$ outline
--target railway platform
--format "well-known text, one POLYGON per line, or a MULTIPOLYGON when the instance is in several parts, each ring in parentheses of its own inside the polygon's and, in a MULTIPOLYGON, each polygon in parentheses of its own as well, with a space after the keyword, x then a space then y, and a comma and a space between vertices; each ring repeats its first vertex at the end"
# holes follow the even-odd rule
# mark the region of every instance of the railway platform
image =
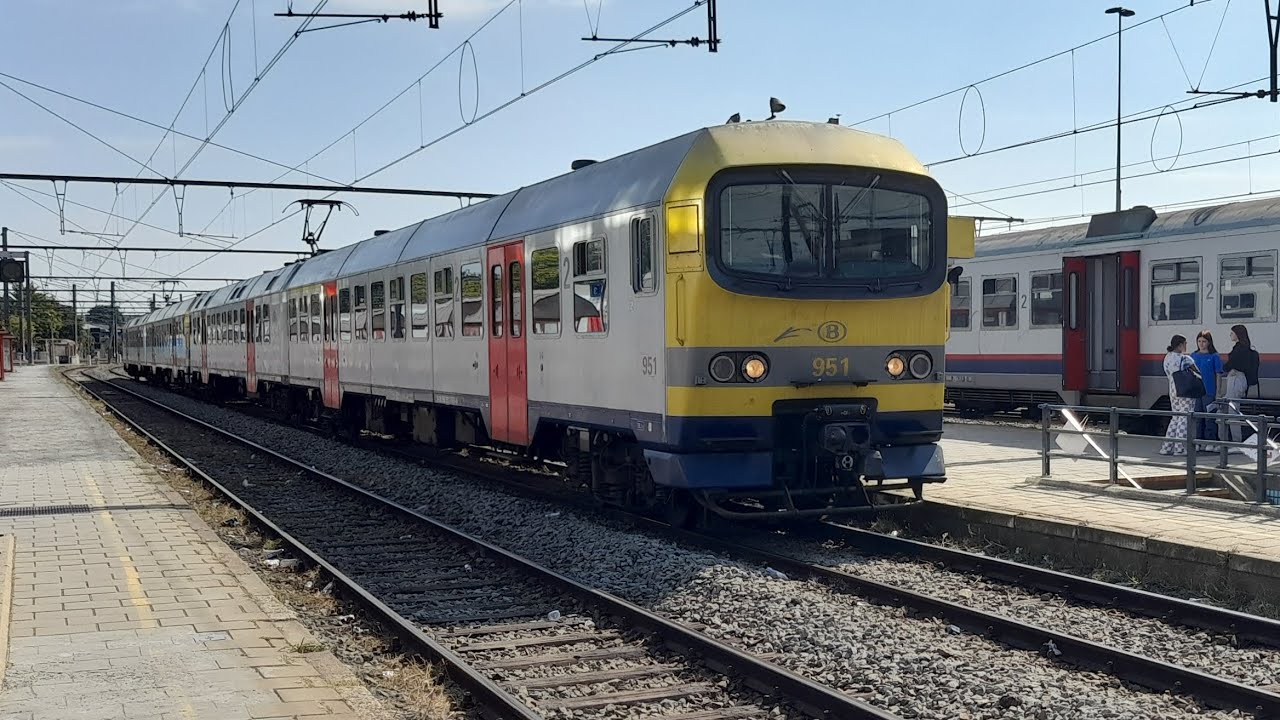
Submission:
POLYGON ((33 367, 0 383, 0 688, 0 718, 7 720, 157 720, 381 717, 380 707, 359 680, 328 651, 301 654, 290 650, 313 640, 294 615, 163 479, 56 375, 56 368, 33 367))
MULTIPOLYGON (((1034 428, 948 422, 943 445, 948 467, 948 482, 927 488, 927 498, 934 507, 922 519, 934 529, 958 535, 973 535, 1028 551, 1067 558, 1075 565, 1109 569, 1194 590, 1275 597, 1280 585, 1280 508, 1187 497, 1176 491, 1156 493, 1107 487, 1108 466, 1105 461, 1052 458, 1052 481, 1041 480, 1040 431, 1034 428)), ((1138 481, 1178 475, 1176 470, 1143 465, 1143 460, 1155 460, 1154 446, 1149 453, 1122 454, 1125 470, 1138 481)))

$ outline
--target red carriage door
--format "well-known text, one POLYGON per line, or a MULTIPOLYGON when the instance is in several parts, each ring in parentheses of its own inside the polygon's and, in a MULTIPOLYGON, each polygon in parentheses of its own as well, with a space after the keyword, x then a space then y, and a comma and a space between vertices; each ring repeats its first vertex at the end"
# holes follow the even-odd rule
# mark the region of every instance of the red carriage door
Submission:
POLYGON ((245 315, 246 319, 246 392, 254 395, 257 391, 256 364, 256 343, 255 330, 260 326, 256 319, 254 301, 251 299, 246 301, 245 315))
POLYGON ((1139 335, 1139 312, 1141 293, 1139 281, 1140 262, 1138 250, 1119 252, 1119 280, 1120 312, 1118 320, 1119 330, 1119 371, 1118 388, 1121 393, 1131 395, 1138 395, 1140 387, 1141 365, 1139 335))
POLYGON ((523 242, 519 241, 503 246, 489 248, 487 252, 487 273, 490 328, 489 340, 490 434, 494 440, 522 445, 528 442, 527 367, 525 329, 523 319, 524 283, 523 242))
POLYGON ((1063 312, 1062 385, 1064 390, 1083 391, 1088 390, 1087 348, 1088 308, 1086 284, 1087 262, 1085 258, 1067 257, 1063 261, 1063 312))
POLYGON ((338 306, 336 280, 323 284, 323 320, 322 349, 323 378, 322 387, 323 403, 326 408, 337 409, 341 404, 341 393, 339 379, 337 316, 338 306))

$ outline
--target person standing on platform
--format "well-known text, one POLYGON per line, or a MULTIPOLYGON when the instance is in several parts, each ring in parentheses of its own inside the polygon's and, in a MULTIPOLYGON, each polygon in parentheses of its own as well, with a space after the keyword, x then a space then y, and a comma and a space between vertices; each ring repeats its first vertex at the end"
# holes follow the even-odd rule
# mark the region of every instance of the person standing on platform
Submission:
MULTIPOLYGON (((1234 344, 1225 364, 1226 378, 1223 395, 1224 399, 1228 400, 1229 412, 1236 415, 1241 412, 1239 403, 1235 401, 1248 395, 1249 388, 1258 384, 1259 364, 1259 356, 1252 346, 1247 328, 1243 325, 1238 324, 1231 327, 1230 336, 1234 344)), ((1234 442, 1242 442, 1244 438, 1244 426, 1236 423, 1228 423, 1228 439, 1234 442)))
MULTIPOLYGON (((1205 388, 1205 395, 1196 402, 1195 412, 1210 412, 1210 407, 1214 405, 1217 396, 1216 392, 1218 375, 1224 374, 1223 361, 1215 346, 1211 332, 1203 330, 1196 337, 1197 349, 1191 355, 1198 369, 1205 388)), ((1212 420, 1200 419, 1196 421, 1196 439, 1217 441, 1217 424, 1212 420)), ((1206 444, 1199 444, 1198 449, 1209 452, 1215 451, 1212 447, 1206 444)))
MULTIPOLYGON (((1163 369, 1169 381, 1169 397, 1171 409, 1174 413, 1184 413, 1193 412, 1196 406, 1197 399, 1203 396, 1203 382, 1199 383, 1199 392, 1190 393, 1184 388, 1183 393, 1179 394, 1179 377, 1186 377, 1185 371, 1190 371, 1193 377, 1198 375, 1197 365, 1192 357, 1186 354, 1187 342, 1186 337, 1174 334, 1167 349, 1167 354, 1163 362, 1163 369)), ((1183 455, 1186 451, 1185 443, 1188 435, 1187 417, 1180 415, 1173 415, 1170 419, 1166 434, 1166 440, 1159 449, 1160 455, 1183 455)))

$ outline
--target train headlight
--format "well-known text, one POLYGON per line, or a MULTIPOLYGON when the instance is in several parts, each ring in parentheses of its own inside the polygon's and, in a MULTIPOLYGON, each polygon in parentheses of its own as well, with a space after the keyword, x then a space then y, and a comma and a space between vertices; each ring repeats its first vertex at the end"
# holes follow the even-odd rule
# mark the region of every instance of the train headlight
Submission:
POLYGON ((885 367, 888 374, 895 378, 901 377, 906 370, 906 364, 901 355, 895 353, 887 358, 885 367))
POLYGON ((908 364, 908 368, 913 378, 918 379, 923 379, 929 376, 932 371, 933 367, 931 356, 925 352, 919 352, 911 356, 908 364))
POLYGON ((737 369, 734 359, 728 355, 722 354, 714 356, 709 366, 709 373, 714 380, 721 383, 727 383, 732 381, 736 375, 737 369))
POLYGON ((742 362, 742 375, 752 382, 758 382, 764 378, 768 372, 768 361, 761 355, 750 355, 742 362))

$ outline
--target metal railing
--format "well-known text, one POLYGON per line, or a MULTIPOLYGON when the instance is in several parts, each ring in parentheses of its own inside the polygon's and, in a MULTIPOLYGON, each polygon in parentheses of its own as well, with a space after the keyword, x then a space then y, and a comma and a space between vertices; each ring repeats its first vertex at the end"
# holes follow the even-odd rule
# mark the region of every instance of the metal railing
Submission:
MULTIPOLYGON (((1108 466, 1108 481, 1117 485, 1122 471, 1119 450, 1121 436, 1134 440, 1184 443, 1185 461, 1177 463, 1143 459, 1141 465, 1182 470, 1186 473, 1185 493, 1192 496, 1198 492, 1197 473, 1206 473, 1218 476, 1246 476, 1250 474, 1243 466, 1229 466, 1228 455, 1232 447, 1256 451, 1256 462, 1252 470, 1254 482, 1252 503, 1269 504, 1268 479, 1280 475, 1267 469, 1273 451, 1280 448, 1270 437, 1270 430, 1280 427, 1280 412, 1276 416, 1239 414, 1235 412, 1188 412, 1048 404, 1041 407, 1042 463, 1042 477, 1051 477, 1051 456, 1093 460, 1106 459, 1108 466), (1126 417, 1151 418, 1184 418, 1187 422, 1187 436, 1181 439, 1161 436, 1119 432, 1120 420, 1126 417), (1097 455, 1054 450, 1053 435, 1079 435, 1096 451, 1097 455), (1082 415, 1106 416, 1108 420, 1105 436, 1106 449, 1094 439, 1103 437, 1103 432, 1085 430, 1082 415), (1218 427, 1219 440, 1195 439, 1196 420, 1212 420, 1218 427), (1217 447, 1218 461, 1216 465, 1202 465, 1198 463, 1197 445, 1212 445, 1217 447), (1230 436, 1224 430, 1232 426, 1241 428, 1241 437, 1247 429, 1255 435, 1247 441, 1237 442, 1222 439, 1230 436), (1051 422, 1054 412, 1061 413, 1073 427, 1053 427, 1051 422)), ((1234 399, 1230 402, 1262 408, 1273 407, 1280 411, 1280 401, 1234 399)), ((1124 473, 1129 483, 1140 489, 1139 483, 1124 473)))

